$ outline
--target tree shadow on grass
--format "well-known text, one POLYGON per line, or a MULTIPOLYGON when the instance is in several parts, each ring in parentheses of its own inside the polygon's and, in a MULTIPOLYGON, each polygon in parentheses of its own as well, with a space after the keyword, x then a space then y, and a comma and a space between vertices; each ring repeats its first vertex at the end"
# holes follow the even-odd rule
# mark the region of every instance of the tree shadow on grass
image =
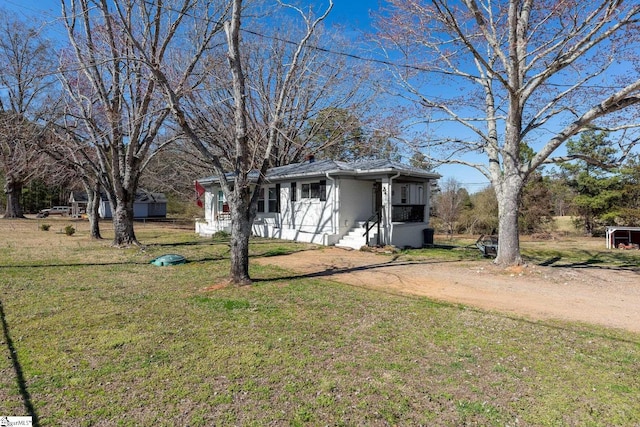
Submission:
POLYGON ((39 419, 32 402, 30 394, 28 390, 21 365, 11 335, 6 319, 5 313, 2 301, 0 301, 0 321, 2 325, 4 337, 15 374, 16 374, 16 380, 19 391, 22 398, 25 409, 28 415, 32 417, 32 425, 37 427, 39 424, 39 419))
MULTIPOLYGON (((116 266, 120 265, 124 266, 129 265, 131 266, 136 265, 150 265, 152 261, 123 261, 119 262, 110 262, 98 263, 94 262, 88 263, 71 263, 49 264, 22 264, 0 265, 0 270, 4 269, 23 268, 45 268, 68 267, 85 267, 108 266, 116 266)), ((205 257, 196 259, 188 259, 184 264, 204 262, 212 262, 228 260, 228 256, 220 256, 205 257)))
POLYGON ((197 241, 175 242, 159 243, 155 243, 144 245, 146 248, 151 247, 179 247, 186 246, 184 247, 193 246, 216 246, 229 245, 229 240, 209 240, 207 241, 197 241))
POLYGON ((562 262, 562 256, 555 256, 539 262, 533 260, 529 261, 537 265, 546 267, 559 268, 590 269, 596 269, 616 271, 628 271, 640 274, 640 264, 636 263, 618 263, 614 264, 606 263, 609 261, 598 258, 592 258, 582 261, 572 261, 562 262))

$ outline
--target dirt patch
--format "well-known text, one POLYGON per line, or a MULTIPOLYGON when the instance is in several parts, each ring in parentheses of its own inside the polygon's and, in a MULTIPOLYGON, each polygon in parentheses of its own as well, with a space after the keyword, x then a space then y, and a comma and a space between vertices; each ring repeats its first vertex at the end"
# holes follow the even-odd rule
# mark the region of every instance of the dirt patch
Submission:
POLYGON ((303 276, 323 278, 353 285, 385 291, 425 296, 438 300, 464 304, 484 309, 523 316, 533 319, 557 319, 589 323, 640 332, 640 269, 610 269, 599 267, 546 267, 534 265, 504 269, 494 265, 489 261, 441 261, 425 259, 418 261, 404 260, 400 257, 383 256, 370 253, 332 248, 299 252, 294 254, 257 259, 258 263, 275 265, 295 271, 303 276))
POLYGON ((203 288, 202 291, 213 291, 223 289, 227 287, 228 287, 228 283, 219 283, 217 284, 203 288))

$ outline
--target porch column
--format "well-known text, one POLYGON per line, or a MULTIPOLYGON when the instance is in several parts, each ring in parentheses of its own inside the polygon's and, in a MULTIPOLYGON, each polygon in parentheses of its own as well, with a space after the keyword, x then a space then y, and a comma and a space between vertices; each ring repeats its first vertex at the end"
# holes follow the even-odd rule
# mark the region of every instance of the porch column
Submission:
POLYGON ((391 244, 392 212, 392 178, 388 177, 383 177, 381 182, 382 200, 382 218, 380 219, 381 229, 381 236, 379 236, 379 244, 386 245, 391 244))
POLYGON ((423 194, 424 212, 423 221, 428 224, 430 221, 430 213, 431 193, 431 189, 430 180, 426 180, 423 185, 423 194))

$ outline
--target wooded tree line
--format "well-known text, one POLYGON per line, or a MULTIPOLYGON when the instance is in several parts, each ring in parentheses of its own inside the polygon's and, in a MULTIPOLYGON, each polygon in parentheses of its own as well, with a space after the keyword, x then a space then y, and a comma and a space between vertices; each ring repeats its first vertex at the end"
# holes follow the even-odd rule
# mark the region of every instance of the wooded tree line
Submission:
MULTIPOLYGON (((604 132, 589 131, 582 134, 578 139, 570 140, 567 145, 569 155, 578 156, 575 160, 564 162, 548 170, 531 174, 523 189, 519 211, 519 232, 525 234, 553 233, 556 229, 555 216, 570 216, 577 232, 588 236, 604 235, 604 228, 611 225, 640 227, 640 154, 631 154, 620 164, 617 160, 619 154, 613 142, 604 132)), ((453 177, 441 183, 434 199, 434 226, 444 233, 455 234, 498 234, 498 203, 494 191, 490 186, 478 192, 471 194, 453 177)))
MULTIPOLYGON (((166 179, 188 172, 219 177, 231 213, 231 279, 236 283, 248 283, 248 243, 259 191, 268 167, 299 161, 312 154, 348 159, 370 156, 409 157, 418 164, 461 163, 477 169, 488 178, 496 195, 501 243, 496 263, 520 264, 519 231, 526 185, 533 186, 544 164, 583 160, 591 166, 628 158, 635 143, 640 84, 638 76, 639 4, 614 0, 582 2, 403 0, 387 0, 373 19, 375 28, 361 44, 372 60, 353 54, 354 38, 325 25, 334 2, 295 2, 256 0, 60 0, 61 16, 54 22, 57 38, 46 38, 43 28, 4 12, 0 24, 0 140, 7 217, 21 216, 20 196, 25 185, 35 178, 46 179, 52 174, 44 171, 53 163, 56 176, 71 176, 88 193, 92 237, 100 238, 97 195, 104 191, 112 206, 116 245, 138 244, 133 223, 133 196, 142 182, 154 182, 145 172, 154 170, 166 179), (567 142, 594 128, 616 138, 616 160, 604 153, 573 151, 567 142), (566 156, 556 152, 566 144, 566 156), (469 161, 468 152, 480 157, 469 161)), ((598 202, 585 197, 583 205, 594 211, 587 224, 602 216, 594 210, 609 199, 600 190, 598 202)), ((592 171, 575 181, 580 189, 593 184, 592 171)))

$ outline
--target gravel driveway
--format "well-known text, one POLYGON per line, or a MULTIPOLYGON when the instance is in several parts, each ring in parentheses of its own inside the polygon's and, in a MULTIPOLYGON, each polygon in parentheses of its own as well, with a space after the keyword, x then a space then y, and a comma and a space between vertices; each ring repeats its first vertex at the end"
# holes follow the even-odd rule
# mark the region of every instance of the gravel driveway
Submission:
POLYGON ((591 266, 582 268, 529 266, 504 269, 494 265, 489 261, 436 261, 430 260, 408 261, 398 257, 328 247, 286 255, 264 258, 255 261, 264 264, 273 264, 310 277, 321 277, 330 280, 383 291, 426 296, 436 300, 463 304, 503 313, 521 316, 535 320, 542 319, 557 319, 589 323, 640 332, 640 268, 630 269, 611 269, 591 266))

